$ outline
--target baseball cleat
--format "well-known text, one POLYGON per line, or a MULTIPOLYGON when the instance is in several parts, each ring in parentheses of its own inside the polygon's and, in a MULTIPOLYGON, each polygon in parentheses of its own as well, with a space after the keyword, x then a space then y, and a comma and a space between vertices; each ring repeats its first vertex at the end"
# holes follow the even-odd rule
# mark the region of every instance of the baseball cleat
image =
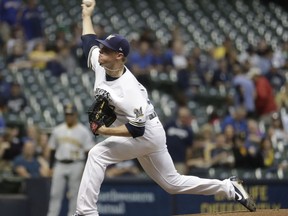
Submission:
POLYGON ((254 212, 256 211, 256 205, 254 201, 245 190, 242 184, 244 182, 237 177, 235 176, 232 177, 230 177, 230 180, 233 186, 234 186, 235 192, 235 200, 242 204, 245 208, 246 207, 249 211, 254 212))

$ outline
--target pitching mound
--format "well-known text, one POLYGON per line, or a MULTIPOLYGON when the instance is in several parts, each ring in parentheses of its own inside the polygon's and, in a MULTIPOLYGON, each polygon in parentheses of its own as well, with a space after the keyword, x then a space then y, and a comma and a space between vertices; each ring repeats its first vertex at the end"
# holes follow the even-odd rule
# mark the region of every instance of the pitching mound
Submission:
POLYGON ((288 216, 288 209, 274 209, 276 210, 270 209, 261 209, 254 212, 249 212, 245 211, 231 212, 215 213, 211 214, 197 214, 181 215, 177 215, 180 216, 288 216))

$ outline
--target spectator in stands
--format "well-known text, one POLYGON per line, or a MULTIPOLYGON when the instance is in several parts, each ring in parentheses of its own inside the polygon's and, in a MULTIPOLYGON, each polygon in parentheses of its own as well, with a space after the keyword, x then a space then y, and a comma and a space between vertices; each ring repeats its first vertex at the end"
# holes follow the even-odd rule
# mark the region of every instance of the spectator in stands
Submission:
POLYGON ((7 40, 6 49, 7 56, 11 55, 15 46, 15 44, 20 44, 24 47, 24 51, 26 55, 26 40, 24 35, 23 28, 20 26, 16 26, 12 28, 11 27, 11 32, 9 36, 9 39, 7 40))
POLYGON ((265 39, 261 39, 258 43, 257 45, 257 49, 256 51, 259 57, 258 62, 255 66, 256 68, 257 66, 260 70, 262 75, 266 75, 270 70, 272 66, 272 62, 273 52, 272 48, 270 47, 265 39))
POLYGON ((187 174, 186 160, 189 156, 189 152, 193 143, 193 132, 191 126, 192 118, 191 113, 188 107, 178 107, 176 118, 166 124, 164 127, 166 134, 167 142, 166 140, 167 147, 175 166, 177 171, 181 174, 187 174))
POLYGON ((189 158, 187 158, 187 162, 186 162, 189 169, 189 171, 193 170, 197 168, 204 169, 209 168, 211 164, 210 163, 211 159, 210 157, 210 153, 209 149, 207 152, 207 146, 205 142, 205 140, 202 134, 200 132, 199 134, 195 134, 193 144, 191 149, 191 153, 189 158))
MULTIPOLYGON (((62 68, 63 71, 60 71, 60 75, 63 72, 74 72, 77 66, 77 61, 75 57, 72 52, 71 47, 72 45, 67 38, 66 30, 65 28, 61 28, 57 30, 56 35, 55 42, 51 44, 50 43, 51 48, 50 49, 55 51, 55 52, 57 55, 57 59, 56 63, 59 63, 62 68), (55 47, 53 47, 53 44, 54 44, 55 47)), ((48 65, 50 64, 52 63, 48 63, 48 65)), ((60 66, 59 69, 61 68, 60 66)))
POLYGON ((171 69, 175 69, 177 71, 187 68, 188 62, 185 50, 184 48, 185 48, 184 44, 181 38, 176 38, 176 39, 171 41, 171 48, 166 50, 166 51, 164 54, 165 65, 165 69, 168 73, 171 69))
POLYGON ((233 146, 233 142, 235 134, 235 130, 234 130, 233 126, 228 124, 224 129, 223 133, 225 137, 225 142, 232 147, 233 146))
POLYGON ((248 131, 245 142, 245 146, 248 150, 251 148, 255 149, 255 151, 258 151, 260 148, 260 143, 265 134, 261 132, 259 128, 258 123, 256 120, 250 119, 248 121, 248 131))
POLYGON ((36 145, 38 143, 40 134, 40 130, 37 125, 33 124, 28 124, 27 126, 26 124, 25 130, 25 134, 22 139, 24 140, 22 141, 24 141, 28 140, 32 142, 36 145))
POLYGON ((234 102, 234 106, 237 107, 241 106, 245 107, 245 108, 247 112, 247 117, 255 117, 255 101, 256 93, 254 84, 244 73, 243 69, 240 64, 234 64, 233 67, 233 72, 234 76, 232 80, 232 86, 235 92, 233 100, 234 102))
POLYGON ((191 55, 188 56, 187 61, 187 67, 184 69, 180 69, 177 73, 177 85, 179 89, 181 94, 183 95, 183 92, 188 98, 192 97, 199 92, 200 88, 204 86, 202 85, 207 85, 208 78, 205 76, 210 73, 208 73, 209 68, 207 62, 207 58, 201 51, 199 47, 195 47, 192 51, 191 55))
POLYGON ((27 68, 31 68, 32 66, 31 62, 25 52, 25 48, 23 43, 17 42, 18 43, 14 43, 14 47, 12 49, 12 53, 9 55, 8 56, 6 61, 7 63, 8 68, 11 70, 19 70, 27 68))
POLYGON ((7 125, 3 136, 4 142, 8 144, 7 149, 6 147, 2 157, 5 160, 11 161, 17 156, 21 154, 23 143, 21 139, 20 134, 19 126, 15 125, 7 125))
POLYGON ((42 70, 47 69, 51 71, 52 75, 56 76, 60 76, 63 72, 66 72, 66 69, 61 65, 59 57, 56 52, 52 50, 48 50, 45 42, 42 41, 37 43, 33 51, 30 52, 29 57, 29 58, 32 63, 32 67, 36 69, 42 70))
POLYGON ((253 169, 258 168, 260 168, 264 166, 263 163, 263 157, 261 149, 259 143, 259 146, 254 145, 249 147, 247 150, 247 154, 248 152, 246 159, 248 161, 249 165, 247 168, 253 169))
POLYGON ((282 107, 284 108, 288 108, 288 80, 281 88, 277 93, 276 91, 275 101, 276 99, 277 108, 279 111, 282 107))
MULTIPOLYGON (((58 51, 58 55, 57 62, 59 62, 63 69, 63 71, 62 72, 73 73, 75 70, 77 66, 77 62, 74 56, 72 55, 70 47, 69 48, 68 44, 65 46, 61 47, 58 51)), ((59 73, 61 74, 61 72, 59 73)))
POLYGON ((287 69, 288 63, 288 40, 287 40, 283 42, 274 50, 272 61, 272 65, 277 66, 279 68, 283 69, 287 69))
POLYGON ((10 31, 11 33, 10 27, 7 23, 0 21, 0 30, 1 28, 0 35, 0 56, 4 56, 6 55, 6 51, 7 41, 9 40, 10 36, 10 31))
POLYGON ((234 165, 235 160, 232 148, 234 146, 226 142, 225 135, 222 133, 218 133, 217 135, 216 133, 214 145, 211 151, 211 162, 210 162, 212 167, 233 167, 234 165))
POLYGON ((243 71, 247 71, 252 67, 257 67, 260 58, 256 51, 256 49, 251 45, 249 45, 245 50, 240 53, 238 57, 238 61, 241 65, 243 67, 243 71))
POLYGON ((36 44, 34 48, 29 54, 29 59, 30 59, 32 63, 32 67, 38 69, 42 70, 47 68, 47 63, 49 62, 57 59, 57 55, 55 51, 51 51, 47 50, 46 42, 42 41, 36 44))
POLYGON ((5 100, 7 96, 8 94, 9 96, 10 86, 10 85, 8 81, 6 80, 4 75, 2 69, 0 69, 0 101, 2 104, 3 106, 3 103, 7 100, 5 100))
POLYGON ((288 135, 285 130, 283 124, 282 117, 280 113, 275 112, 275 113, 272 114, 271 119, 271 123, 268 128, 268 137, 270 138, 273 145, 273 147, 278 148, 281 143, 283 144, 281 145, 288 145, 288 135))
POLYGON ((277 67, 272 64, 271 68, 265 75, 265 76, 271 85, 274 91, 274 92, 278 92, 281 88, 286 82, 286 80, 284 72, 277 67))
POLYGON ((11 113, 18 114, 26 108, 27 104, 27 99, 23 92, 23 88, 19 83, 15 82, 14 81, 11 85, 10 92, 7 98, 6 97, 7 105, 7 111, 11 113))
POLYGON ((23 28, 27 42, 27 51, 30 52, 34 47, 36 43, 44 39, 44 29, 42 16, 42 12, 41 8, 38 3, 37 0, 28 0, 21 13, 20 18, 20 22, 23 28))
POLYGON ((156 41, 152 46, 152 67, 155 71, 157 74, 162 72, 166 72, 164 70, 164 48, 160 41, 156 41))
POLYGON ((151 89, 152 87, 151 79, 150 74, 152 67, 152 57, 151 48, 148 42, 143 40, 138 42, 138 50, 137 50, 129 55, 128 64, 131 69, 134 73, 134 74, 141 84, 145 86, 146 88, 151 89))
POLYGON ((227 125, 231 125, 234 128, 235 134, 247 134, 248 130, 248 128, 246 116, 246 110, 244 107, 240 106, 238 107, 233 107, 235 108, 231 110, 231 115, 230 113, 226 116, 224 118, 221 122, 221 129, 223 133, 227 125))
POLYGON ((207 68, 208 69, 204 71, 204 74, 201 74, 200 77, 203 83, 203 85, 207 86, 211 87, 210 86, 213 76, 214 70, 215 72, 218 68, 218 62, 214 57, 214 52, 213 48, 207 50, 207 60, 205 62, 207 68))
POLYGON ((256 90, 256 95, 255 104, 257 115, 263 120, 265 124, 268 124, 272 113, 278 110, 277 109, 277 108, 274 96, 274 93, 272 88, 269 82, 261 73, 260 69, 255 67, 250 69, 248 73, 248 77, 250 77, 254 83, 256 90))
POLYGON ((0 175, 8 174, 9 175, 13 175, 13 168, 11 160, 5 158, 5 153, 8 148, 9 150, 10 144, 4 139, 4 135, 1 131, 0 134, 0 175))
POLYGON ((209 82, 210 83, 211 83, 211 79, 212 77, 210 72, 214 71, 217 67, 217 62, 210 56, 201 49, 199 47, 195 47, 192 51, 190 56, 188 56, 188 65, 192 65, 193 67, 192 72, 193 70, 197 74, 197 78, 195 77, 191 77, 193 81, 193 84, 207 86, 209 82))
POLYGON ((263 163, 262 166, 266 168, 272 167, 274 164, 274 156, 275 152, 273 147, 271 139, 268 137, 266 136, 262 138, 260 144, 260 150, 262 154, 263 159, 263 163))
POLYGON ((230 87, 232 78, 232 73, 229 69, 227 62, 227 60, 223 58, 223 59, 218 60, 218 68, 213 72, 213 76, 211 81, 211 85, 214 87, 218 87, 222 86, 226 88, 230 87))
POLYGON ((212 125, 208 123, 205 123, 205 124, 201 126, 199 132, 204 139, 205 147, 205 148, 207 151, 208 152, 207 155, 204 156, 207 158, 211 157, 210 156, 210 152, 213 147, 214 143, 215 139, 214 141, 215 135, 215 131, 212 125))
POLYGON ((126 176, 135 176, 139 174, 140 174, 140 170, 137 165, 135 161, 133 160, 126 160, 128 161, 123 161, 119 163, 112 165, 108 167, 107 168, 106 173, 106 177, 113 178, 113 177, 126 176))
POLYGON ((212 125, 211 125, 207 123, 200 127, 199 133, 196 134, 193 139, 193 144, 191 149, 191 153, 188 155, 187 164, 188 167, 191 168, 195 167, 196 168, 203 168, 205 169, 211 166, 211 150, 213 149, 214 145, 214 131, 212 125))
POLYGON ((50 172, 49 173, 49 168, 48 163, 43 163, 43 161, 41 158, 37 158, 35 155, 35 144, 31 141, 28 140, 24 143, 22 153, 13 160, 14 168, 15 173, 19 176, 26 178, 41 177, 48 177, 50 172))
POLYGON ((54 48, 55 52, 59 52, 60 49, 64 47, 69 47, 69 40, 67 38, 66 33, 66 29, 64 28, 59 28, 58 30, 57 28, 55 35, 55 39, 51 45, 51 43, 47 46, 52 46, 52 50, 54 48), (55 47, 53 47, 54 45, 55 47))
POLYGON ((215 137, 216 129, 212 123, 204 123, 200 128, 199 133, 204 137, 205 147, 205 159, 206 161, 210 161, 211 159, 211 150, 213 149, 215 141, 215 137))
POLYGON ((227 36, 226 36, 221 45, 216 47, 213 51, 213 57, 217 60, 225 59, 228 60, 229 59, 226 59, 229 55, 229 54, 233 48, 233 44, 231 39, 227 36))
POLYGON ((240 168, 253 169, 261 167, 263 167, 263 158, 262 153, 260 147, 260 143, 253 143, 253 145, 247 146, 245 146, 246 138, 245 134, 236 134, 234 138, 233 153, 234 153, 235 161, 235 168, 240 168))
POLYGON ((2 0, 0 3, 0 21, 8 23, 10 26, 14 26, 18 24, 18 17, 20 9, 22 5, 22 0, 2 0))
MULTIPOLYGON (((177 86, 177 90, 181 91, 178 93, 181 94, 183 96, 189 95, 193 95, 195 92, 193 87, 197 88, 197 83, 196 86, 192 86, 190 81, 192 77, 197 79, 197 75, 193 69, 193 68, 188 67, 184 69, 180 69, 177 73, 177 80, 176 82, 177 86)), ((188 65, 190 66, 189 63, 188 65)))
POLYGON ((36 124, 29 124, 25 126, 26 131, 23 133, 25 133, 23 137, 22 138, 23 142, 29 141, 34 143, 35 147, 35 156, 42 158, 40 159, 47 162, 48 163, 49 162, 49 158, 48 139, 48 135, 46 132, 41 130, 36 124))
POLYGON ((189 59, 193 59, 193 60, 195 67, 195 71, 200 75, 206 71, 210 69, 208 69, 209 65, 207 63, 207 57, 204 53, 203 50, 198 47, 196 47, 192 49, 191 54, 189 57, 189 59))
POLYGON ((249 168, 250 166, 249 162, 247 159, 247 157, 248 153, 246 148, 245 147, 245 134, 235 134, 234 138, 233 147, 233 152, 235 160, 234 166, 236 167, 234 168, 249 168))
POLYGON ((288 162, 285 158, 285 160, 281 161, 278 166, 279 171, 284 171, 282 170, 287 171, 288 169, 288 162))

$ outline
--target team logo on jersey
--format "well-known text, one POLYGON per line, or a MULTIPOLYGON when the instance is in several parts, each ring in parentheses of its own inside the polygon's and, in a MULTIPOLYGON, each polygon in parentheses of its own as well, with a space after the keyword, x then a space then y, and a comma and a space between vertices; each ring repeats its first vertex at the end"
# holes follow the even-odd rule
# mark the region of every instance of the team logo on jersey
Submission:
POLYGON ((106 39, 106 40, 110 40, 112 38, 116 36, 114 35, 109 35, 106 39))
POLYGON ((142 107, 138 108, 140 109, 136 109, 135 107, 134 112, 134 113, 136 116, 136 118, 143 117, 143 114, 142 107))

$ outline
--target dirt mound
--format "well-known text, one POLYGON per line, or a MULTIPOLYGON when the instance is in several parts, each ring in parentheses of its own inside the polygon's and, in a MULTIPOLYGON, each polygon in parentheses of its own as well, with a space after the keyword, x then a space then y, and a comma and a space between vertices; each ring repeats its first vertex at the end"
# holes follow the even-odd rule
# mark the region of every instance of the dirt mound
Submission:
POLYGON ((288 216, 288 209, 261 209, 254 212, 243 211, 231 212, 225 212, 209 214, 197 214, 181 215, 177 215, 180 216, 288 216))

